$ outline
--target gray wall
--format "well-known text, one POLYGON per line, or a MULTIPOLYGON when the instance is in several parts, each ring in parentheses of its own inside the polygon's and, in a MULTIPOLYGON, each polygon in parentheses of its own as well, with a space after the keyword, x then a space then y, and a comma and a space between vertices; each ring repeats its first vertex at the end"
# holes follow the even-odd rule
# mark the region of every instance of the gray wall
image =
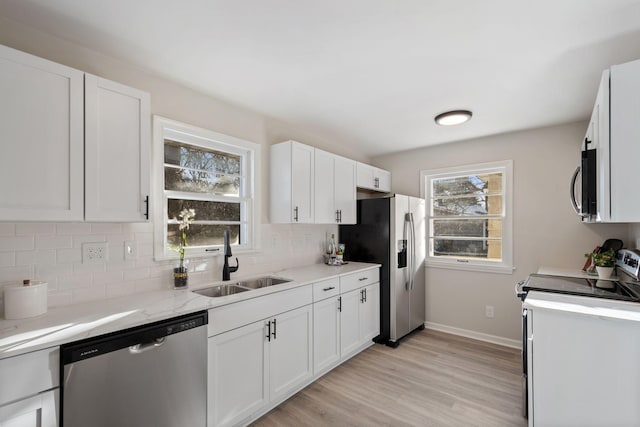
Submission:
POLYGON ((435 268, 426 268, 427 290, 427 321, 448 327, 515 340, 520 336, 520 305, 514 294, 514 284, 542 266, 580 269, 585 260, 583 255, 607 238, 612 237, 628 240, 628 226, 624 224, 590 225, 582 224, 573 212, 568 200, 569 180, 580 160, 579 149, 586 127, 586 122, 511 133, 436 146, 374 158, 373 163, 392 172, 394 192, 419 196, 420 192, 419 174, 421 170, 509 159, 514 161, 514 259, 515 271, 511 274, 482 273, 435 268), (491 319, 485 317, 485 305, 495 306, 495 317, 491 319))

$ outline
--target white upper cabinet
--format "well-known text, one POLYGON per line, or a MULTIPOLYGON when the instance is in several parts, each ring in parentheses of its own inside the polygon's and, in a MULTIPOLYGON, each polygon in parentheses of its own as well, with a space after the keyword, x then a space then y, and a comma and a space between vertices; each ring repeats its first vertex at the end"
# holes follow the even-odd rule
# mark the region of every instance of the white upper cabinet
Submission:
POLYGON ((314 223, 314 185, 313 181, 314 171, 314 148, 294 141, 287 141, 270 146, 270 222, 275 223, 314 223))
POLYGON ((382 192, 391 192, 391 172, 366 164, 357 161, 357 187, 363 189, 382 192))
POLYGON ((77 70, 0 45, 0 91, 10 102, 4 102, 0 108, 0 129, 6 142, 0 164, 0 221, 102 221, 135 222, 148 220, 148 198, 150 188, 150 109, 149 94, 77 70))
POLYGON ((36 221, 82 221, 83 214, 83 72, 0 45, 0 90, 3 100, 0 106, 0 127, 3 143, 3 154, 0 158, 0 220, 36 221))
POLYGON ((610 187, 611 222, 640 222, 640 199, 635 196, 636 190, 630 175, 633 171, 637 170, 638 158, 640 158, 640 60, 611 67, 610 86, 610 160, 610 187))
POLYGON ((320 150, 315 149, 315 171, 314 178, 315 190, 314 194, 315 222, 326 224, 332 223, 343 224, 356 224, 356 212, 355 161, 320 150))
POLYGON ((150 188, 150 99, 149 94, 96 76, 85 74, 85 163, 86 167, 85 188, 85 220, 90 221, 104 221, 139 222, 148 220, 148 215, 150 188))

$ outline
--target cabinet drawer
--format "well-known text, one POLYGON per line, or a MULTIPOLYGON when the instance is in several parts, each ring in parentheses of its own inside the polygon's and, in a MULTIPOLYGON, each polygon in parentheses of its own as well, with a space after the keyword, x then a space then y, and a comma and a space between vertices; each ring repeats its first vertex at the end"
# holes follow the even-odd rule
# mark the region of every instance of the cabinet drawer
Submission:
POLYGON ((242 301, 211 309, 209 311, 208 336, 210 337, 275 315, 312 303, 312 285, 307 285, 291 289, 242 301))
POLYGON ((340 292, 343 293, 348 292, 373 283, 379 282, 379 268, 372 269, 350 274, 340 277, 340 292))
POLYGON ((38 393, 59 386, 59 348, 55 347, 0 360, 0 377, 4 386, 0 387, 0 405, 38 393))
POLYGON ((314 302, 322 300, 339 294, 340 290, 340 282, 338 278, 334 278, 321 281, 313 284, 313 300, 314 302))

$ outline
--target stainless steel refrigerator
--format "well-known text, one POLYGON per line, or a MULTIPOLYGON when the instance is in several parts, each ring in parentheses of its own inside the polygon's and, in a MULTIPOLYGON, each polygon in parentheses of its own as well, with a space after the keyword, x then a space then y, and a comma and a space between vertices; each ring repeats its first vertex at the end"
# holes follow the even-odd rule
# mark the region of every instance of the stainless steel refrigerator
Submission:
POLYGON ((423 329, 425 320, 425 277, 424 264, 426 252, 425 226, 425 200, 399 194, 389 197, 357 200, 357 225, 340 225, 339 230, 339 242, 346 244, 345 260, 381 263, 380 294, 380 335, 375 341, 397 347, 400 339, 416 329, 423 329))

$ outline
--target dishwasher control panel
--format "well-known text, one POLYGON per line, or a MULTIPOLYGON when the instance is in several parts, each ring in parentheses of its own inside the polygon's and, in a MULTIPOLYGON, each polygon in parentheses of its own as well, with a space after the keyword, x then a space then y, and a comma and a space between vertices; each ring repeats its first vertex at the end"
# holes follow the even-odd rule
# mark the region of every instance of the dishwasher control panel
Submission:
POLYGON ((139 348, 147 344, 159 343, 165 337, 187 331, 198 327, 205 326, 208 322, 208 313, 204 311, 198 313, 181 316, 115 332, 67 344, 61 345, 61 364, 67 364, 94 357, 128 347, 135 347, 139 348))

